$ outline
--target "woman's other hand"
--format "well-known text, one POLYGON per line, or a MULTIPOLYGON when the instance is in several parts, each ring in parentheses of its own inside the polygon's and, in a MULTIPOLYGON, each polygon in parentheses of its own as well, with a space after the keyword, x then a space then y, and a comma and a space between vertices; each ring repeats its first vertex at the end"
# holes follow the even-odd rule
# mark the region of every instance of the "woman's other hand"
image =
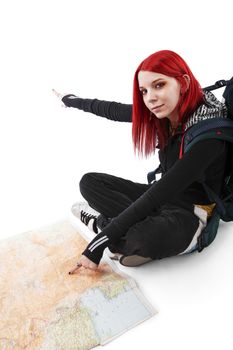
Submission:
MULTIPOLYGON (((62 94, 57 91, 54 89, 52 89, 53 92, 61 101, 63 97, 67 95, 68 94, 62 94)), ((61 106, 61 107, 65 107, 66 108, 67 107, 63 102, 61 106)))
POLYGON ((57 91, 54 89, 52 89, 53 93, 60 99, 61 99, 67 94, 62 94, 57 91))

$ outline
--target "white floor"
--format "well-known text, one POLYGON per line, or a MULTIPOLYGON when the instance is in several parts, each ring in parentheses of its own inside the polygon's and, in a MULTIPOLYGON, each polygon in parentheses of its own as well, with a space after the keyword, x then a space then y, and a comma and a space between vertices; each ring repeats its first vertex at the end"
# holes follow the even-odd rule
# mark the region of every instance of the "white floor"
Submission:
MULTIPOLYGON (((153 262, 137 268, 125 268, 117 263, 118 268, 135 279, 140 289, 148 300, 158 312, 154 317, 132 329, 105 346, 106 349, 125 349, 133 347, 135 349, 168 349, 193 350, 206 348, 211 349, 231 349, 233 342, 231 317, 233 313, 233 279, 232 275, 233 263, 233 240, 232 223, 226 224, 222 223, 217 237, 211 246, 200 254, 197 253, 189 256, 175 257, 153 262)), ((55 201, 51 204, 49 200, 39 203, 35 201, 31 203, 26 197, 22 202, 18 201, 13 202, 9 210, 4 212, 10 216, 5 216, 1 222, 1 239, 25 231, 69 217, 69 207, 67 202, 62 214, 62 206, 56 205, 55 201), (49 213, 49 208, 53 203, 52 209, 49 213), (32 215, 27 215, 27 211, 32 215)))

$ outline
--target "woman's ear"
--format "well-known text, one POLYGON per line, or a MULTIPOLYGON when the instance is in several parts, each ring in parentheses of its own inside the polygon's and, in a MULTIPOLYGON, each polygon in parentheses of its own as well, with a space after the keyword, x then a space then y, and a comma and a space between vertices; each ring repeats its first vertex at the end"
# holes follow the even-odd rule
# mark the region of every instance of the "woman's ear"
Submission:
POLYGON ((190 78, 188 74, 184 74, 183 76, 184 80, 184 84, 182 84, 181 91, 183 93, 185 93, 189 88, 190 82, 190 78))

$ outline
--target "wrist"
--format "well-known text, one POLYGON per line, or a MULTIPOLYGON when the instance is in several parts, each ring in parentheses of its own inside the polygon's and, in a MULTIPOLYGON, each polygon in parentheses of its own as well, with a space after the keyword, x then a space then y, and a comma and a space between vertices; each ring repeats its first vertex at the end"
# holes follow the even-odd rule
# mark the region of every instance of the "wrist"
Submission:
POLYGON ((103 253, 105 249, 108 245, 109 243, 109 238, 102 232, 96 236, 88 245, 82 254, 84 255, 93 262, 98 265, 103 255, 103 253))
POLYGON ((93 254, 87 249, 85 249, 82 254, 82 255, 86 257, 90 260, 97 265, 99 265, 101 259, 103 255, 103 250, 101 253, 97 254, 93 254))

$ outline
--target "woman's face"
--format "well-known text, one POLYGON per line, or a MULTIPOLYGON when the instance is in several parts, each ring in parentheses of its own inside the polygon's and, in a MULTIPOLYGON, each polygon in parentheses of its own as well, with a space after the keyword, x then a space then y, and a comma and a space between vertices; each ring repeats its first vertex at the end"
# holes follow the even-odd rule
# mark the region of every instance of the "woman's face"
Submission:
POLYGON ((144 102, 146 106, 158 119, 167 118, 173 123, 178 120, 178 111, 177 113, 178 102, 180 98, 181 88, 180 84, 175 78, 154 72, 147 71, 139 71, 138 78, 139 86, 144 102))

